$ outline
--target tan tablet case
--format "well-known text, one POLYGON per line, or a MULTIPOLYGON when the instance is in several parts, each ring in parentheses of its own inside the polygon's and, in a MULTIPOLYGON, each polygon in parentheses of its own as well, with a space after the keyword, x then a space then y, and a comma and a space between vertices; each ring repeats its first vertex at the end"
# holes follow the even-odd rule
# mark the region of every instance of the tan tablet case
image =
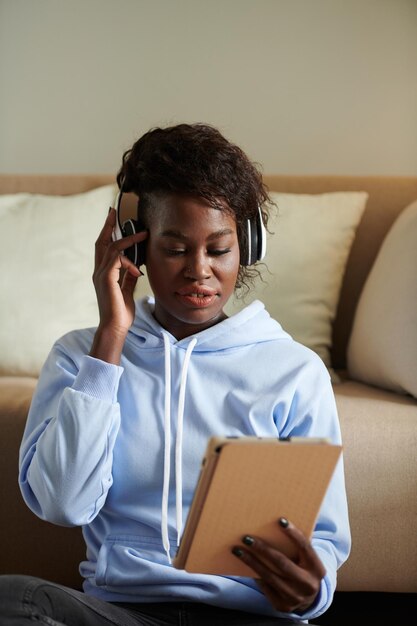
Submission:
POLYGON ((273 438, 242 437, 238 438, 210 438, 203 461, 201 473, 178 552, 173 563, 176 568, 199 573, 246 576, 254 576, 254 572, 231 553, 232 546, 241 545, 242 537, 247 534, 262 537, 291 557, 294 553, 294 547, 278 524, 278 518, 285 517, 291 521, 310 539, 327 488, 342 450, 342 446, 332 444, 326 439, 295 438, 285 441, 273 438))

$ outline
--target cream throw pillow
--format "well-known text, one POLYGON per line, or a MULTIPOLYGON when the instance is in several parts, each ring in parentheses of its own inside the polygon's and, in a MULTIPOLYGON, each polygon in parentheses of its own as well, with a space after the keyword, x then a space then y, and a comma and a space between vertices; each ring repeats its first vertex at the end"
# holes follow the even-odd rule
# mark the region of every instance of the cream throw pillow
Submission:
POLYGON ((71 329, 96 325, 98 321, 98 308, 92 278, 94 263, 94 243, 102 227, 109 208, 113 203, 116 191, 116 185, 108 185, 85 193, 69 196, 52 196, 23 193, 0 196, 0 229, 2 236, 0 251, 1 276, 0 283, 0 374, 37 375, 54 341, 71 329))
POLYGON ((347 353, 349 373, 353 379, 398 392, 407 393, 417 397, 417 199, 401 212, 385 238, 363 289, 357 308, 347 353))
POLYGON ((244 302, 235 299, 228 307, 228 313, 238 310, 246 303, 258 298, 263 301, 268 311, 294 339, 309 347, 320 355, 327 367, 330 367, 330 354, 332 326, 336 311, 343 276, 349 252, 368 197, 366 192, 335 192, 311 195, 274 192, 270 194, 277 207, 277 215, 270 221, 269 230, 274 233, 268 236, 265 262, 268 269, 262 273, 265 282, 258 281, 256 289, 244 302))

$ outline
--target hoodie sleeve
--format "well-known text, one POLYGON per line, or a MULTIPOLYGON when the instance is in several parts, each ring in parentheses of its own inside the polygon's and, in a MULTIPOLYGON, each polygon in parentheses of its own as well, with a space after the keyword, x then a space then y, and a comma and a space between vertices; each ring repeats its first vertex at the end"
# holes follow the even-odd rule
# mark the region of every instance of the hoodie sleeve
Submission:
POLYGON ((58 342, 51 351, 41 372, 37 388, 33 397, 20 449, 19 460, 19 484, 24 500, 31 510, 42 519, 64 526, 74 526, 88 524, 97 515, 104 503, 112 483, 113 450, 120 423, 120 410, 116 400, 121 368, 81 354, 79 349, 71 351, 58 342))
MULTIPOLYGON (((336 467, 321 507, 312 537, 312 544, 327 571, 322 583, 320 591, 313 606, 301 615, 302 619, 313 619, 324 613, 331 605, 337 581, 337 570, 348 558, 351 546, 351 541, 344 473, 343 454, 336 467)), ((328 437, 333 443, 342 444, 341 434, 334 394, 328 373, 322 362, 316 357, 304 373, 302 385, 296 386, 304 391, 294 395, 294 400, 283 431, 281 437, 301 436, 318 437, 328 437)), ((294 614, 293 617, 299 619, 300 615, 294 614)))

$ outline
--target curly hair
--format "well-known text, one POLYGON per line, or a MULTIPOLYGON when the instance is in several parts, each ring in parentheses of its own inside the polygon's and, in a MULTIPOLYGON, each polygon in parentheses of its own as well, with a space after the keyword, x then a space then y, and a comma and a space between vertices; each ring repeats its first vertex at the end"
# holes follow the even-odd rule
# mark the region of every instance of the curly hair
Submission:
MULTIPOLYGON (((177 194, 203 198, 213 207, 230 212, 234 216, 241 255, 245 258, 248 246, 246 225, 248 219, 255 218, 260 206, 266 228, 269 214, 268 205, 272 204, 258 166, 252 162, 238 146, 230 143, 215 127, 197 122, 196 124, 180 124, 164 128, 156 127, 151 129, 137 140, 130 149, 124 153, 121 167, 117 175, 117 181, 119 188, 126 192, 135 192, 140 198, 141 210, 144 219, 151 208, 154 194, 177 194)), ((236 285, 237 289, 244 287, 247 291, 254 278, 259 275, 259 270, 253 266, 247 266, 240 264, 236 285)))

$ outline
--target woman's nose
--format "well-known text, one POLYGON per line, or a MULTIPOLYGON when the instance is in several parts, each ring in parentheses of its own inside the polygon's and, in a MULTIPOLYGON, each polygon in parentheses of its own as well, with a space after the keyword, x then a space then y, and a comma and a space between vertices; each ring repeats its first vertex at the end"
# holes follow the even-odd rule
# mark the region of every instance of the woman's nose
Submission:
POLYGON ((192 255, 188 258, 184 271, 184 277, 195 280, 200 280, 209 278, 211 275, 211 268, 209 259, 206 254, 201 253, 192 255))

